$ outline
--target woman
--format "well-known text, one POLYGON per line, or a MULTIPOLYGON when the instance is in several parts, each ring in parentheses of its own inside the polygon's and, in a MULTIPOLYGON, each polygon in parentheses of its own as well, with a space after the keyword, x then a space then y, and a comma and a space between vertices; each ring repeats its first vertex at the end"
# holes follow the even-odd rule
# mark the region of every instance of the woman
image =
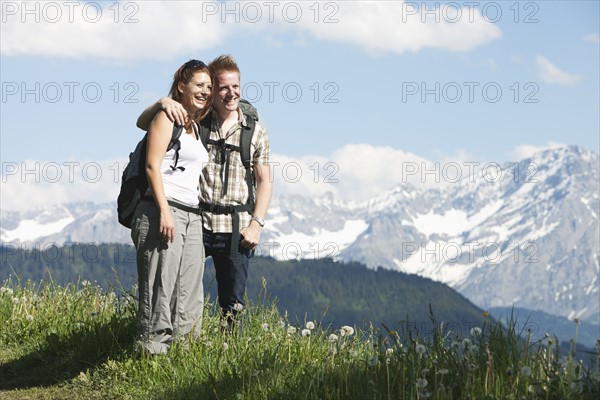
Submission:
POLYGON ((167 150, 172 137, 173 125, 164 112, 158 113, 149 126, 148 136, 146 170, 149 184, 149 190, 136 208, 131 235, 137 250, 137 262, 139 286, 138 342, 147 354, 166 354, 174 338, 197 337, 200 331, 204 300, 202 280, 204 269, 204 248, 202 240, 202 223, 198 199, 198 187, 201 170, 208 158, 207 153, 199 138, 196 124, 209 110, 212 85, 208 67, 201 61, 191 60, 180 67, 175 74, 169 95, 184 106, 188 114, 183 131, 179 139, 180 147, 167 150))

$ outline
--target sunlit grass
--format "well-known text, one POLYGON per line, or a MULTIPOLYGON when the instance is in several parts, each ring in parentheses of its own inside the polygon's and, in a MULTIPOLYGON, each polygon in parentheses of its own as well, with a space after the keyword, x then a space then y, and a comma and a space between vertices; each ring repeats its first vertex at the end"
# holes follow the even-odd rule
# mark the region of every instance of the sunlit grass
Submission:
POLYGON ((192 399, 477 399, 595 399, 600 392, 599 354, 590 354, 587 364, 574 358, 574 346, 569 354, 559 354, 557 338, 549 337, 532 344, 526 332, 517 332, 511 320, 502 325, 489 319, 484 326, 473 327, 467 337, 460 337, 441 322, 432 321, 433 337, 419 337, 418 332, 407 329, 342 327, 333 330, 317 321, 305 321, 300 325, 291 325, 264 293, 237 316, 238 329, 230 332, 222 326, 217 307, 208 299, 200 340, 175 343, 167 355, 145 356, 134 351, 135 316, 137 311, 136 293, 120 290, 107 292, 87 280, 63 287, 46 281, 37 285, 8 281, 0 289, 0 398, 22 398, 24 392, 29 398, 192 399))

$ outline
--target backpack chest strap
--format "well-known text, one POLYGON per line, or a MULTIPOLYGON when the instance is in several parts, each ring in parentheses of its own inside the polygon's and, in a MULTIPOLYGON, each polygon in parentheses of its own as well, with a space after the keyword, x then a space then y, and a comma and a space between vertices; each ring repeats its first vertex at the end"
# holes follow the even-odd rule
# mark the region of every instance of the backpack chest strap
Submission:
POLYGON ((221 194, 221 199, 227 194, 229 179, 229 175, 230 159, 231 151, 235 151, 240 152, 240 147, 225 142, 225 139, 214 140, 212 139, 207 139, 206 142, 207 145, 212 145, 216 147, 219 153, 219 162, 223 165, 224 163, 224 168, 221 169, 221 180, 223 183, 221 194))

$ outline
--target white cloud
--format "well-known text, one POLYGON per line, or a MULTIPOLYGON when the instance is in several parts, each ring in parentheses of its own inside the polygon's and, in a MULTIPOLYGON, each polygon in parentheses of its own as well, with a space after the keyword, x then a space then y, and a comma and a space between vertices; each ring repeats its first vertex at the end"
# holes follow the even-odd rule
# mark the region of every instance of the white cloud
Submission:
POLYGON ((20 55, 45 56, 71 58, 86 58, 91 57, 120 62, 141 59, 167 59, 184 54, 188 55, 200 50, 210 48, 223 42, 229 36, 226 27, 217 21, 209 21, 201 23, 197 4, 189 1, 169 2, 165 1, 133 2, 91 2, 43 2, 38 1, 30 3, 20 2, 2 2, 2 34, 0 45, 2 54, 11 56, 20 55), (103 8, 97 8, 100 3, 103 8))
POLYGON ((590 34, 584 35, 583 40, 589 42, 593 43, 597 45, 600 45, 600 37, 598 33, 594 33, 590 34))
POLYGON ((315 156, 307 156, 299 158, 276 155, 272 155, 272 160, 279 163, 274 169, 274 192, 278 195, 291 195, 320 196, 330 191, 335 197, 349 201, 359 201, 371 198, 402 184, 410 184, 416 186, 424 186, 433 182, 426 183, 422 176, 426 168, 432 169, 432 162, 411 153, 385 146, 374 146, 367 144, 347 144, 327 157, 315 156), (302 178, 298 180, 296 170, 302 170, 302 178))
POLYGON ((407 51, 415 52, 425 48, 434 48, 455 51, 468 51, 501 37, 501 32, 497 25, 486 21, 478 9, 462 8, 457 11, 444 6, 435 8, 433 14, 426 14, 423 4, 398 1, 393 2, 365 1, 337 2, 295 2, 291 1, 271 2, 162 1, 132 2, 99 2, 2 2, 2 34, 0 48, 3 55, 23 55, 80 58, 94 57, 119 62, 142 59, 169 59, 222 45, 236 35, 243 35, 241 39, 248 40, 247 33, 259 32, 272 46, 290 42, 279 35, 291 30, 298 36, 292 40, 292 45, 302 45, 305 41, 304 34, 324 40, 354 44, 372 53, 391 52, 401 54, 407 51), (99 3, 104 7, 97 9, 99 3))
POLYGON ((538 55, 536 61, 539 77, 545 82, 551 84, 555 84, 571 86, 576 84, 581 80, 581 76, 564 71, 560 69, 552 63, 546 58, 542 56, 538 55))
POLYGON ((0 203, 2 210, 11 211, 19 211, 51 204, 60 204, 77 201, 90 201, 98 203, 107 202, 114 202, 116 207, 116 199, 119 191, 122 172, 127 163, 126 159, 113 160, 61 161, 25 161, 20 163, 6 162, 2 163, 2 189, 0 203))
POLYGON ((533 145, 525 144, 517 145, 509 154, 512 160, 519 161, 530 157, 534 154, 538 152, 550 149, 562 147, 566 146, 565 144, 552 141, 548 141, 545 145, 533 145))
POLYGON ((312 23, 303 20, 304 26, 316 36, 321 39, 338 41, 358 45, 373 53, 390 52, 401 54, 408 51, 414 52, 427 48, 435 48, 453 51, 468 51, 501 37, 501 32, 497 25, 486 21, 478 10, 463 8, 454 9, 443 6, 439 7, 426 6, 422 3, 398 1, 391 2, 371 1, 338 2, 337 23, 312 23))

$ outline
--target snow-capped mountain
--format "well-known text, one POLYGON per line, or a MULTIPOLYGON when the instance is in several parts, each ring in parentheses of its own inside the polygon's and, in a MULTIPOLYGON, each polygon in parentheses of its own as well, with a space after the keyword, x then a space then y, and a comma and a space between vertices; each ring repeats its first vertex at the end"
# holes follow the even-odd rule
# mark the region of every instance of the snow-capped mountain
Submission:
MULTIPOLYGON (((380 267, 416 274, 447 283, 482 308, 516 306, 572 318, 581 318, 598 325, 600 318, 600 232, 598 216, 600 212, 599 155, 577 147, 565 147, 541 152, 530 158, 501 166, 489 164, 474 170, 473 174, 434 189, 418 189, 409 185, 402 185, 385 194, 360 203, 343 202, 329 195, 322 198, 292 197, 275 197, 267 217, 268 224, 259 253, 281 259, 328 257, 359 261, 372 268, 380 267)), ((18 213, 2 212, 1 242, 37 244, 72 242, 115 242, 130 243, 129 231, 117 224, 115 205, 82 203, 18 213)))

